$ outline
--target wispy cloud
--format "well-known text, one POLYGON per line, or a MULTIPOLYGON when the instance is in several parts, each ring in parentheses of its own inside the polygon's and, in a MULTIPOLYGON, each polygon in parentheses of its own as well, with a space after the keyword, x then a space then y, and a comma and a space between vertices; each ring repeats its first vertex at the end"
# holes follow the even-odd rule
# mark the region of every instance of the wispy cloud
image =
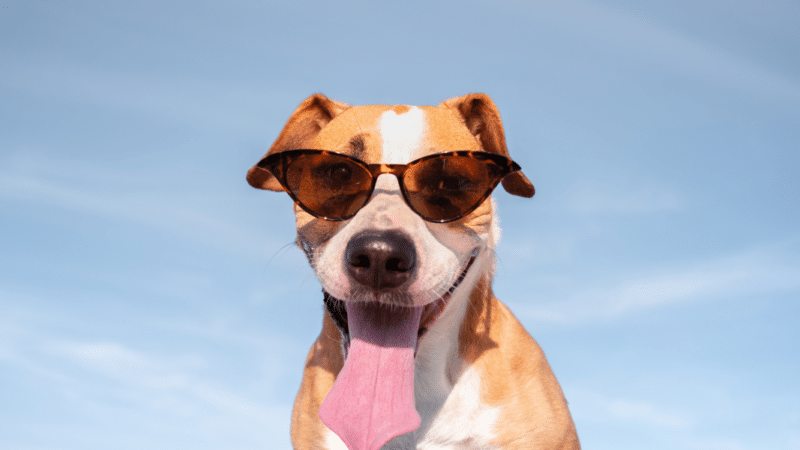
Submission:
POLYGON ((81 363, 90 368, 122 382, 142 387, 148 390, 182 392, 187 394, 218 409, 259 420, 264 421, 271 417, 271 412, 258 403, 205 382, 200 381, 184 371, 179 366, 208 364, 195 356, 178 361, 163 361, 141 353, 114 342, 78 342, 61 344, 59 349, 64 355, 81 363))
POLYGON ((747 450, 753 448, 736 439, 726 438, 719 438, 715 439, 711 438, 712 439, 694 439, 687 443, 687 447, 690 448, 700 450, 747 450))
POLYGON ((623 398, 614 398, 578 390, 570 393, 570 404, 574 414, 578 415, 583 421, 600 422, 607 424, 615 422, 627 426, 646 426, 661 429, 672 429, 683 428, 693 425, 695 419, 689 414, 683 411, 672 410, 668 407, 649 401, 639 399, 635 400, 623 398))
POLYGON ((687 79, 693 79, 709 84, 785 100, 800 100, 800 84, 790 76, 773 67, 765 67, 753 60, 705 41, 698 37, 665 26, 642 14, 637 14, 633 8, 629 9, 590 0, 567 0, 556 2, 516 2, 529 11, 534 10, 536 17, 542 17, 573 30, 578 35, 587 35, 590 41, 603 40, 612 41, 613 47, 626 53, 625 59, 645 62, 667 73, 672 73, 687 79))
MULTIPOLYGON (((195 349, 167 350, 171 356, 157 355, 140 350, 114 339, 74 339, 65 328, 83 328, 79 334, 98 334, 89 321, 84 329, 80 320, 48 309, 32 311, 22 301, 0 302, 0 365, 5 366, 4 380, 6 388, 18 390, 20 396, 49 395, 59 407, 68 402, 70 411, 78 421, 73 431, 78 434, 64 438, 74 445, 81 441, 80 433, 91 433, 106 420, 107 426, 100 427, 110 434, 103 437, 107 442, 136 430, 151 437, 140 437, 146 442, 169 427, 171 439, 194 431, 196 427, 204 427, 199 436, 211 434, 215 440, 240 432, 242 442, 257 442, 265 440, 287 441, 291 405, 268 401, 266 394, 282 381, 286 349, 301 350, 295 343, 259 341, 243 332, 219 334, 216 340, 201 339, 202 344, 195 349), (221 376, 217 365, 227 358, 213 351, 221 344, 247 354, 258 354, 271 359, 269 364, 254 364, 259 369, 252 373, 253 361, 242 364, 251 371, 232 382, 229 376, 221 376), (37 392, 28 392, 31 384, 37 386, 37 392)), ((13 418, 17 406, 13 400, 0 406, 0 420, 13 418)), ((62 421, 45 420, 42 430, 54 431, 62 421)), ((2 292, 0 297, 8 301, 22 299, 2 292)), ((197 448, 214 448, 218 442, 214 441, 197 448)))
POLYGON ((19 63, 5 68, 0 77, 0 84, 52 100, 56 99, 97 106, 103 108, 141 111, 209 129, 253 133, 260 137, 264 126, 265 112, 271 110, 285 111, 294 106, 308 92, 292 92, 286 89, 266 90, 262 87, 225 85, 183 74, 177 74, 172 77, 151 75, 145 71, 129 72, 119 70, 94 68, 60 63, 19 63))
POLYGON ((575 188, 567 195, 566 208, 571 211, 583 215, 587 215, 599 213, 648 213, 677 210, 686 206, 678 188, 661 184, 654 181, 639 181, 627 180, 620 176, 610 177, 614 179, 613 183, 587 179, 577 182, 575 188))
MULTIPOLYGON (((184 238, 192 238, 206 245, 260 257, 264 256, 264 246, 253 246, 254 242, 270 242, 269 224, 264 224, 262 229, 250 229, 249 225, 232 220, 229 212, 214 211, 215 207, 230 206, 230 200, 224 200, 220 191, 206 192, 199 189, 189 191, 171 186, 152 174, 140 173, 136 175, 105 167, 101 168, 84 166, 66 163, 61 164, 38 165, 34 172, 28 163, 20 165, 7 164, 0 173, 0 200, 7 202, 23 202, 27 204, 40 204, 72 210, 80 214, 90 213, 172 232, 184 238), (46 169, 53 166, 59 167, 58 173, 46 169)), ((274 242, 276 247, 285 242, 274 242)))
POLYGON ((735 254, 690 264, 680 267, 667 268, 631 275, 629 279, 625 279, 575 291, 558 301, 545 305, 527 306, 527 316, 539 320, 561 322, 579 322, 617 317, 639 310, 661 307, 682 302, 715 299, 735 295, 761 295, 800 290, 800 262, 793 250, 800 241, 800 237, 795 236, 783 241, 760 246, 735 254))
POLYGON ((613 418, 623 421, 651 425, 663 428, 674 428, 686 426, 688 422, 685 416, 668 412, 651 403, 639 401, 632 401, 619 399, 615 399, 607 404, 607 410, 613 418))

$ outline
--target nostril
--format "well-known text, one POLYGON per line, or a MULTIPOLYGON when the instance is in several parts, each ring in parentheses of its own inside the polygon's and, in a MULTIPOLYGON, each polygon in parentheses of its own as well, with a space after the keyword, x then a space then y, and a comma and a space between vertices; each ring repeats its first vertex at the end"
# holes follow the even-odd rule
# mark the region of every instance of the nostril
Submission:
POLYGON ((350 260, 350 264, 354 267, 363 268, 369 268, 371 264, 369 256, 362 254, 358 255, 354 255, 350 260))
POLYGON ((401 268, 402 261, 398 258, 393 258, 386 261, 386 269, 390 271, 394 271, 401 272, 408 270, 401 268))
POLYGON ((399 272, 406 272, 411 270, 410 261, 399 258, 392 258, 386 261, 386 269, 390 271, 399 272))

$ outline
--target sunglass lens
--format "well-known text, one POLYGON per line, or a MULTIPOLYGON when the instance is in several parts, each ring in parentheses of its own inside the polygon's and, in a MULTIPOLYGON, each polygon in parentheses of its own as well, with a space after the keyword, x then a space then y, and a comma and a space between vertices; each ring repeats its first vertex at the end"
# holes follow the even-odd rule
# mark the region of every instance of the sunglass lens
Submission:
POLYGON ((286 169, 286 184, 301 205, 318 216, 331 219, 342 219, 353 215, 367 202, 371 181, 371 174, 367 169, 347 158, 329 154, 305 154, 299 156, 290 163, 286 169))
POLYGON ((429 220, 444 221, 455 219, 472 210, 486 197, 496 181, 488 164, 468 156, 453 155, 424 160, 409 167, 403 177, 403 181, 409 203, 416 212, 429 220))

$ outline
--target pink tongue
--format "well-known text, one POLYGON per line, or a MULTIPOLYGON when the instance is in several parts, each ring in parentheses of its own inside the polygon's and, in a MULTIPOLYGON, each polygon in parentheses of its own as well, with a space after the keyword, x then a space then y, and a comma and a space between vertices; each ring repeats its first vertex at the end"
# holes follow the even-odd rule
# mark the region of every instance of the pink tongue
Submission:
POLYGON ((391 308, 375 303, 346 303, 348 327, 352 339, 347 358, 319 411, 320 418, 325 425, 340 437, 350 450, 376 450, 395 437, 416 430, 422 421, 415 408, 414 393, 414 351, 422 308, 391 308))

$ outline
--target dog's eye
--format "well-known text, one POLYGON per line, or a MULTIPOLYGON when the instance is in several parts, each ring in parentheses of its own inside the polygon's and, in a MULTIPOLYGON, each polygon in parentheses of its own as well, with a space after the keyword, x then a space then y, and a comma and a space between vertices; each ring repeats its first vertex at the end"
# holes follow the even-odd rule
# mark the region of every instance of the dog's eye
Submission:
POLYGON ((352 178, 352 169, 347 163, 335 163, 328 165, 319 167, 317 170, 317 175, 324 179, 326 183, 328 183, 333 186, 339 186, 350 182, 352 178))
POLYGON ((441 158, 436 160, 430 160, 415 166, 409 174, 408 186, 427 196, 435 196, 442 195, 455 197, 465 193, 470 193, 479 189, 480 178, 473 168, 468 164, 471 160, 441 158))
POLYGON ((436 186, 437 190, 444 191, 453 191, 453 193, 474 189, 474 186, 472 182, 466 178, 459 176, 444 176, 436 181, 438 181, 436 186))
POLYGON ((479 190, 479 186, 468 177, 462 176, 458 174, 438 172, 432 172, 416 179, 416 187, 423 195, 432 196, 442 196, 457 197, 463 195, 470 195, 475 191, 479 190))
POLYGON ((349 166, 343 165, 338 165, 338 166, 331 168, 329 172, 329 177, 333 180, 340 182, 348 182, 352 177, 352 172, 349 166))

